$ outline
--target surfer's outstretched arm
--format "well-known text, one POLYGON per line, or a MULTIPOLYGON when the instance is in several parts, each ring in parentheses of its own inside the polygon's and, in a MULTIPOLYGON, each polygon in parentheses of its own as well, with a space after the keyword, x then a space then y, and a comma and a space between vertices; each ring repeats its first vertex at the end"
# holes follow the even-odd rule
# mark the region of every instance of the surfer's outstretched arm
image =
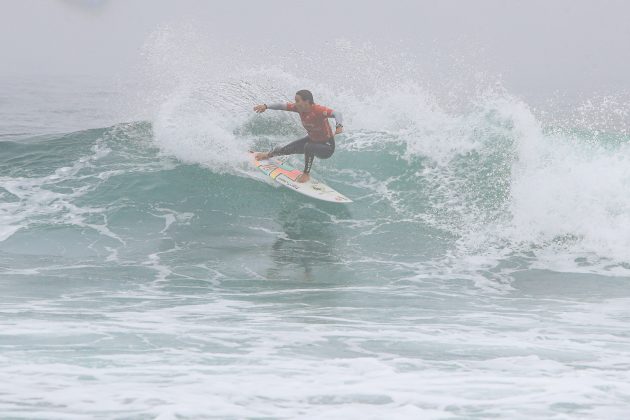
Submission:
MULTIPOLYGON (((281 110, 285 111, 298 112, 298 111, 294 103, 288 102, 279 102, 277 103, 263 104, 255 106, 254 109, 256 112, 261 113, 268 109, 275 110, 281 110)), ((323 113, 325 117, 330 118, 334 118, 337 126, 343 126, 343 119, 342 114, 338 111, 333 110, 324 106, 318 105, 314 105, 315 111, 323 113)))
MULTIPOLYGON (((334 118, 337 126, 343 126, 343 119, 342 114, 338 111, 333 110, 324 106, 318 105, 313 105, 315 112, 320 112, 324 114, 327 118, 334 118)), ((278 110, 297 112, 297 109, 294 103, 288 102, 278 102, 280 103, 264 104, 265 109, 278 110)))
POLYGON ((286 103, 273 103, 271 104, 263 104, 255 106, 254 109, 257 113, 261 113, 266 111, 268 109, 275 110, 292 111, 296 111, 293 109, 289 109, 288 104, 286 103))
POLYGON ((278 103, 264 104, 267 108, 272 110, 295 111, 295 110, 292 106, 290 110, 287 102, 280 102, 278 103))

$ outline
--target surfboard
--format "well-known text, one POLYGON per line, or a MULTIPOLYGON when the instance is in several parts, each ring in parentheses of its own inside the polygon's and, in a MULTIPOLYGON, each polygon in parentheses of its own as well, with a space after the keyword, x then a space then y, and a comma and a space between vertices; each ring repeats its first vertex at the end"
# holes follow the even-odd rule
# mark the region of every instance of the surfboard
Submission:
POLYGON ((352 200, 325 184, 316 180, 311 176, 308 182, 301 183, 297 181, 297 177, 303 172, 288 163, 288 156, 275 157, 265 160, 257 160, 254 158, 255 152, 249 152, 252 163, 265 174, 275 181, 284 186, 309 197, 324 201, 338 203, 351 203, 352 200))

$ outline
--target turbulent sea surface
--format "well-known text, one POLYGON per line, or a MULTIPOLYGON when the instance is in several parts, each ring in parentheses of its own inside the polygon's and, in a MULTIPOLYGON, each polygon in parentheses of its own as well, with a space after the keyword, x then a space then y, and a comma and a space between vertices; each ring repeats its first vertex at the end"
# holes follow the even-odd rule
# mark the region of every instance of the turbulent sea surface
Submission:
POLYGON ((103 104, 120 94, 75 81, 12 82, 3 87, 0 112, 0 408, 1 418, 365 418, 470 419, 474 418, 617 419, 630 415, 630 138, 626 133, 547 124, 524 102, 504 92, 483 94, 459 110, 442 108, 417 84, 360 94, 336 93, 323 83, 310 82, 319 102, 344 112, 347 132, 337 137, 337 151, 330 160, 316 160, 313 174, 355 201, 345 206, 314 201, 271 183, 247 163, 246 151, 292 140, 303 133, 295 116, 277 112, 254 116, 250 108, 257 102, 288 98, 306 82, 287 72, 274 81, 255 71, 224 82, 174 79, 152 99, 146 118, 126 120, 102 112, 103 104))

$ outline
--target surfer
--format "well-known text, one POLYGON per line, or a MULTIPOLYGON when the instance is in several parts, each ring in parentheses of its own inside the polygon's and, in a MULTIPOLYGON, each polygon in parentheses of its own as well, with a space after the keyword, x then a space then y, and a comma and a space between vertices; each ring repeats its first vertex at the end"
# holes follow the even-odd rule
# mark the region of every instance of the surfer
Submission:
POLYGON ((307 90, 300 90, 295 95, 295 103, 286 103, 262 104, 254 107, 254 111, 258 113, 264 112, 268 109, 298 112, 302 123, 307 132, 307 136, 280 147, 276 147, 268 152, 259 152, 254 155, 257 160, 263 160, 275 156, 294 154, 305 154, 305 164, 303 173, 298 176, 297 182, 307 182, 310 178, 310 171, 314 158, 327 159, 334 153, 335 147, 334 136, 343 132, 342 116, 339 112, 315 103, 311 92, 307 90), (336 123, 336 129, 334 135, 328 122, 328 118, 334 118, 336 123))

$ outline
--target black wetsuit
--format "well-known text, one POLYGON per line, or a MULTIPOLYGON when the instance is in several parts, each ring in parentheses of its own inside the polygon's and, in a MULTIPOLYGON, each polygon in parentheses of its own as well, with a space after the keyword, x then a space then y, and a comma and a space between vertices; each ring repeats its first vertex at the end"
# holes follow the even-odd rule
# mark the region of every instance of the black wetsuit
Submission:
POLYGON ((308 135, 306 137, 296 140, 284 146, 275 148, 270 152, 270 156, 274 156, 296 154, 305 154, 305 162, 304 173, 309 173, 315 156, 323 160, 331 157, 335 149, 334 135, 324 142, 313 142, 308 135))

